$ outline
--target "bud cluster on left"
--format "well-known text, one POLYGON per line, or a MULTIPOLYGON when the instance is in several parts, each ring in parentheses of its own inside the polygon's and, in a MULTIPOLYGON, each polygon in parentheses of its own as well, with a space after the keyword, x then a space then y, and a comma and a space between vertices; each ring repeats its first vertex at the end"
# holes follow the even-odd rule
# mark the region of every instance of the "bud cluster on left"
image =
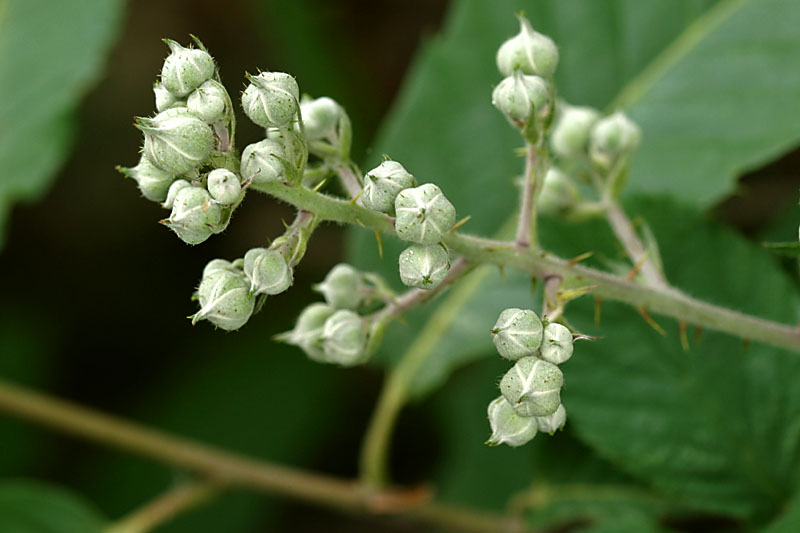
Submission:
POLYGON ((232 212, 242 199, 246 185, 238 177, 238 162, 229 155, 233 152, 234 121, 231 99, 219 79, 214 59, 197 39, 196 47, 184 47, 172 40, 165 40, 171 51, 163 65, 159 81, 154 86, 156 114, 152 117, 138 117, 135 125, 144 135, 142 155, 138 164, 131 168, 117 167, 120 172, 136 181, 141 192, 149 200, 160 203, 172 212, 162 222, 188 244, 198 244, 227 228, 232 212))

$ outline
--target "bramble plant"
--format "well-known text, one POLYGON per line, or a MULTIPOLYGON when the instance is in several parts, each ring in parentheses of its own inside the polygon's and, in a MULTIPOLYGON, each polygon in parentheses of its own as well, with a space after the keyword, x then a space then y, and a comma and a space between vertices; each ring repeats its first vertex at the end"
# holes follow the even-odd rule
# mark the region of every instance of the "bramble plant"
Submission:
MULTIPOLYGON (((346 109, 331 97, 303 94, 302 82, 289 73, 268 71, 244 73, 245 87, 239 95, 225 87, 217 62, 199 38, 183 44, 165 38, 169 52, 153 87, 154 113, 134 120, 143 137, 139 159, 134 166, 116 168, 147 199, 166 210, 159 223, 185 244, 199 246, 237 223, 236 212, 249 194, 262 193, 293 208, 294 217, 279 234, 257 236, 237 257, 211 258, 186 280, 187 297, 194 279, 192 326, 220 329, 219 335, 259 325, 257 314, 292 289, 317 229, 323 223, 346 225, 372 240, 382 268, 365 268, 357 256, 335 265, 311 287, 319 299, 298 312, 292 328, 263 341, 278 342, 335 372, 382 359, 401 342, 408 347, 392 367, 363 437, 357 482, 265 463, 162 434, 0 384, 0 408, 189 470, 197 476, 105 530, 109 533, 142 533, 232 486, 279 493, 347 510, 402 515, 450 530, 485 532, 581 529, 585 520, 637 532, 676 523, 686 515, 741 519, 747 526, 764 523, 786 508, 789 518, 798 516, 793 454, 776 459, 779 476, 761 462, 773 448, 730 448, 757 487, 719 486, 676 482, 700 469, 697 479, 726 477, 733 468, 709 446, 739 433, 770 434, 776 427, 760 421, 772 415, 788 428, 777 445, 782 450, 799 450, 796 417, 784 404, 764 406, 761 389, 741 376, 719 386, 741 401, 723 409, 703 402, 699 393, 734 358, 748 356, 728 352, 701 368, 701 355, 690 353, 689 325, 711 337, 800 352, 800 328, 694 297, 679 289, 648 220, 630 218, 622 202, 628 179, 650 133, 641 117, 617 102, 603 110, 563 99, 559 90, 559 47, 519 14, 519 31, 496 47, 496 84, 486 88, 485 105, 519 142, 504 148, 524 159, 513 181, 490 175, 491 188, 455 190, 454 181, 427 175, 412 159, 389 154, 365 173, 351 156, 353 126, 346 109), (474 343, 479 329, 499 371, 491 394, 471 390, 446 404, 450 437, 459 442, 468 439, 492 457, 529 457, 566 442, 563 459, 551 459, 559 474, 550 477, 548 465, 521 463, 518 469, 536 482, 507 501, 507 513, 497 514, 443 504, 427 487, 403 488, 391 484, 389 447, 400 409, 433 382, 444 381, 456 363, 437 360, 447 332, 474 343), (676 320, 680 358, 661 361, 661 344, 635 333, 615 307, 601 323, 604 302, 619 302, 641 316, 640 327, 667 336, 659 318, 676 320), (480 215, 466 209, 494 198, 503 187, 513 191, 517 204, 503 206, 513 216, 492 236, 470 233, 480 215), (576 229, 589 222, 601 225, 621 253, 617 258, 565 254, 564 242, 574 238, 580 248, 599 238, 576 229), (571 462, 584 453, 584 443, 593 447, 591 484, 572 479, 571 462), (489 306, 469 310, 479 285, 497 272, 489 306), (263 132, 256 140, 236 138, 239 110, 263 132), (462 419, 481 418, 483 437, 461 431, 462 419), (634 355, 611 363, 584 361, 601 354, 611 360, 622 347, 634 355), (709 411, 736 427, 709 429, 705 421, 709 411), (416 339, 400 324, 423 316, 424 323, 416 339), (644 388, 655 397, 651 411, 639 407, 644 388), (669 432, 683 441, 678 448, 658 445, 669 432), (679 376, 672 382, 658 380, 644 369, 679 376), (674 461, 678 466, 664 474, 655 473, 659 464, 674 461), (594 379, 619 384, 630 376, 627 386, 591 386, 594 379), (576 502, 588 505, 572 515, 563 510, 576 502), (596 350, 613 337, 618 339, 606 353, 596 350), (712 492, 708 502, 694 503, 692 497, 712 492), (566 440, 573 431, 581 436, 581 445, 566 440), (543 516, 527 520, 525 513, 539 510, 543 516), (467 194, 482 196, 464 207, 467 194), (594 454, 615 463, 614 471, 594 454), (421 313, 436 300, 434 313, 421 313)), ((741 374, 774 377, 785 370, 747 361, 741 374)), ((779 290, 764 294, 754 290, 750 296, 789 309, 779 290)), ((794 255, 800 242, 766 244, 794 255)), ((474 458, 453 446, 454 462, 469 463, 474 458)), ((680 259, 685 269, 695 266, 691 248, 680 259)), ((670 235, 666 250, 696 226, 670 235)), ((440 158, 470 158, 448 147, 440 158)), ((749 279, 756 286, 761 274, 755 267, 749 279)), ((684 211, 668 212, 676 226, 684 211)), ((655 67, 673 60, 668 54, 655 67)))

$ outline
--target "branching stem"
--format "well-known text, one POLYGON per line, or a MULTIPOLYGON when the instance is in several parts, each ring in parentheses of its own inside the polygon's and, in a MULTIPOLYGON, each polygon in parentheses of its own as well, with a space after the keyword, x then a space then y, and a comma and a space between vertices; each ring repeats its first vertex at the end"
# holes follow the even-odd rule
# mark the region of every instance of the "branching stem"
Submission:
POLYGON ((521 197, 519 218, 515 241, 518 247, 526 248, 530 246, 532 242, 536 244, 538 239, 536 205, 537 191, 542 190, 539 184, 542 180, 542 176, 537 176, 539 150, 534 144, 526 143, 526 156, 523 186, 521 197))

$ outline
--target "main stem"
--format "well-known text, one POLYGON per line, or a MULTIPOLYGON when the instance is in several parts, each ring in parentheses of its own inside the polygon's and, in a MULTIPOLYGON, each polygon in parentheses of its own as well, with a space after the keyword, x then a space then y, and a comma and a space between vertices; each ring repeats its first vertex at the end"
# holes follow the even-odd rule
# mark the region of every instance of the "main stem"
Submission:
MULTIPOLYGON (((356 482, 269 463, 222 450, 152 429, 14 385, 0 380, 0 410, 12 415, 36 422, 81 438, 99 442, 139 455, 194 472, 216 485, 243 487, 263 492, 280 494, 314 504, 356 512, 368 512, 398 515, 452 530, 480 533, 516 532, 523 533, 528 532, 511 518, 501 515, 430 502, 427 493, 414 490, 400 490, 366 491, 356 482)), ((200 497, 195 491, 178 496, 179 503, 200 497)))
MULTIPOLYGON (((443 236, 443 241, 449 249, 475 264, 486 263, 519 270, 540 277, 554 274, 594 286, 593 295, 604 300, 618 301, 684 322, 770 345, 800 352, 800 329, 748 315, 695 299, 674 288, 667 286, 649 286, 595 269, 576 264, 537 248, 521 249, 513 243, 483 238, 457 232, 443 236)), ((279 183, 257 184, 258 189, 299 208, 314 212, 323 220, 352 224, 394 235, 394 222, 391 217, 336 198, 314 192, 302 186, 292 187, 279 183)))

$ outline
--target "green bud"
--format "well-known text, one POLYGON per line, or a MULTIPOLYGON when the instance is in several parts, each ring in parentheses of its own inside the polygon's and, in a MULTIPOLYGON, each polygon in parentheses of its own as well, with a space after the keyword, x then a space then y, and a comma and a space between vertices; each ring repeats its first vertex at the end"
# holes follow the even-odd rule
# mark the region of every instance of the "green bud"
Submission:
POLYGON ((173 182, 169 188, 165 201, 162 203, 162 207, 169 209, 173 208, 175 199, 180 191, 185 188, 191 186, 191 183, 189 181, 182 179, 178 179, 173 182))
POLYGON ((573 338, 572 334, 568 328, 558 323, 550 323, 544 329, 543 338, 541 348, 541 358, 546 361, 558 365, 570 359, 573 353, 573 338))
POLYGON ((265 128, 284 126, 291 122, 298 110, 299 88, 293 76, 280 72, 263 72, 256 76, 247 76, 250 83, 242 95, 242 103, 245 113, 254 123, 265 128))
POLYGON ((117 170, 127 177, 133 178, 137 183, 142 194, 149 200, 158 202, 162 201, 167 197, 169 188, 175 179, 174 175, 153 165, 148 158, 142 157, 137 165, 131 168, 117 167, 117 170))
POLYGON ((171 54, 166 59, 162 68, 161 77, 161 82, 166 89, 177 97, 185 97, 213 76, 215 69, 214 60, 206 51, 192 48, 185 48, 175 41, 167 39, 165 41, 171 50, 171 54))
POLYGON ((521 446, 531 441, 535 436, 538 430, 537 418, 531 417, 523 417, 516 414, 513 407, 503 396, 499 396, 489 404, 488 413, 492 434, 486 443, 487 445, 494 446, 505 443, 513 447, 521 446))
POLYGON ((637 147, 641 139, 641 129, 623 113, 617 112, 597 122, 591 132, 590 139, 590 157, 599 167, 609 168, 616 162, 619 157, 631 154, 637 147))
POLYGON ((267 183, 282 180, 285 174, 284 168, 282 160, 286 158, 282 147, 277 141, 266 139, 259 142, 248 145, 243 151, 241 161, 241 171, 242 177, 246 180, 251 180, 255 183, 267 183))
POLYGON ((492 104, 500 111, 513 123, 518 126, 526 124, 532 117, 543 118, 550 114, 551 104, 551 97, 547 84, 540 76, 526 75, 517 70, 501 81, 492 93, 492 104))
POLYGON ((316 285, 312 288, 324 295, 326 302, 335 308, 342 309, 355 309, 361 305, 364 300, 366 287, 364 283, 362 274, 349 264, 342 263, 333 267, 326 276, 322 283, 316 285))
POLYGON ((202 277, 205 278, 214 272, 222 270, 237 273, 242 273, 233 263, 224 259, 214 259, 209 261, 203 271, 202 277))
POLYGON ((177 107, 185 105, 185 102, 179 99, 165 88, 162 83, 158 82, 153 85, 153 90, 155 98, 156 110, 160 112, 173 107, 177 107))
POLYGON ((242 188, 237 175, 229 170, 223 168, 219 168, 210 172, 207 177, 207 188, 212 198, 219 203, 223 205, 230 205, 239 200, 242 192, 242 188))
POLYGON ((580 199, 580 193, 578 189, 568 176, 556 167, 551 167, 545 175, 543 187, 538 200, 538 205, 540 213, 556 214, 564 211, 575 205, 580 199))
POLYGON ((208 80, 189 95, 186 105, 187 109, 207 123, 212 124, 221 121, 225 118, 227 112, 229 98, 226 89, 220 83, 215 80, 208 80))
POLYGON ((402 190, 416 186, 416 180, 401 164, 395 161, 388 160, 383 162, 365 175, 363 192, 360 198, 363 206, 376 211, 393 214, 397 196, 402 190))
POLYGON ((304 97, 300 104, 300 110, 306 137, 310 141, 324 139, 336 133, 343 111, 340 105, 335 101, 328 97, 322 97, 314 99, 304 97))
POLYGON ((588 156, 589 140, 591 131, 600 118, 599 112, 589 107, 580 107, 563 104, 559 106, 558 116, 550 136, 551 146, 555 154, 563 158, 579 158, 588 156))
POLYGON ((454 207, 446 198, 438 186, 429 183, 418 187, 405 189, 399 193, 395 201, 395 209, 396 213, 395 228, 399 237, 404 240, 420 244, 429 245, 439 242, 443 236, 455 223, 456 212, 454 207))
POLYGON ((220 205, 211 198, 207 190, 201 187, 189 186, 181 189, 175 197, 170 217, 163 222, 185 242, 194 245, 203 242, 213 233, 218 231, 223 223, 220 205))
POLYGON ((293 284, 293 275, 292 270, 283 256, 277 251, 264 248, 256 248, 248 251, 244 257, 244 272, 251 283, 250 289, 252 293, 273 295, 281 293, 288 289, 293 284))
POLYGON ((505 76, 509 76, 517 69, 521 70, 524 74, 540 76, 546 78, 551 78, 555 72, 559 57, 558 50, 554 42, 548 37, 533 30, 529 21, 523 17, 519 17, 520 25, 520 32, 515 36, 509 39, 502 44, 497 53, 496 60, 499 71, 505 76))
POLYGON ((247 322, 254 310, 255 298, 250 294, 247 280, 241 274, 222 269, 214 271, 204 276, 198 289, 198 297, 201 308, 192 318, 193 324, 201 320, 207 320, 219 328, 230 331, 238 329, 247 322))
POLYGON ((491 332, 494 345, 501 356, 512 361, 534 355, 541 344, 543 332, 543 326, 538 316, 531 310, 526 310, 515 308, 503 310, 491 332))
POLYGON ((322 345, 326 360, 344 366, 350 366, 364 362, 366 352, 367 330, 361 317, 351 310, 343 309, 335 312, 325 322, 322 335, 323 340, 322 345))
POLYGON ((537 423, 539 431, 552 435, 557 431, 564 427, 566 420, 566 410, 561 403, 553 414, 541 417, 534 417, 537 423))
POLYGON ((311 359, 321 362, 327 362, 322 346, 323 338, 323 328, 326 321, 336 310, 324 303, 315 303, 305 308, 299 316, 294 329, 284 335, 286 341, 301 348, 311 359))
POLYGON ((438 286, 446 277, 450 269, 449 255, 443 246, 439 244, 427 245, 419 245, 415 244, 405 249, 399 256, 399 266, 400 278, 404 285, 424 289, 432 289, 438 286))
POLYGON ((503 377, 500 383, 500 389, 504 397, 512 406, 519 416, 536 417, 546 416, 554 413, 560 404, 560 389, 563 384, 563 375, 557 366, 532 356, 520 358, 516 363, 503 377))
POLYGON ((138 118, 136 127, 144 133, 144 154, 154 165, 163 170, 178 175, 184 174, 198 167, 206 161, 214 148, 215 141, 213 131, 208 125, 184 108, 172 108, 159 113, 153 118, 138 118))

